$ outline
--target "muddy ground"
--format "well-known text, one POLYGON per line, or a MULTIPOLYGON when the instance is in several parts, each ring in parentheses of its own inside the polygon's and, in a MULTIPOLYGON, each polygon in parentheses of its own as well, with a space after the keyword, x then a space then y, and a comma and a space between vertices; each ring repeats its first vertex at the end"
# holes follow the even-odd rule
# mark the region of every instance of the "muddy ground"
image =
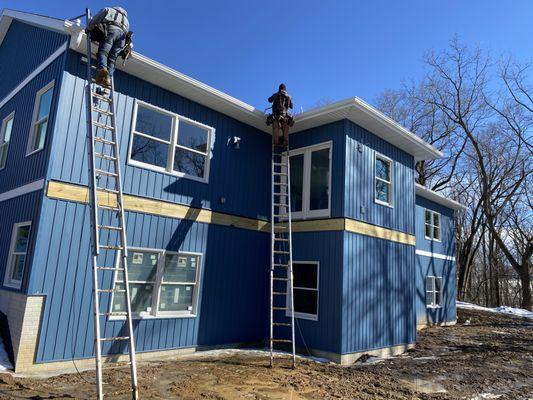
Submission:
MULTIPOLYGON (((142 399, 294 399, 526 399, 533 398, 533 321, 498 314, 468 310, 459 310, 458 325, 450 327, 432 327, 421 332, 415 349, 399 357, 385 360, 370 358, 353 366, 347 367, 301 359, 295 371, 280 364, 269 370, 267 355, 260 352, 229 351, 207 354, 198 353, 185 359, 154 363, 144 363, 139 366, 140 393, 142 399)), ((94 375, 91 370, 80 374, 62 375, 44 379, 14 377, 9 374, 0 374, 0 399, 39 399, 94 398, 94 375)), ((129 399, 127 369, 120 368, 105 372, 105 391, 110 399, 129 399)))

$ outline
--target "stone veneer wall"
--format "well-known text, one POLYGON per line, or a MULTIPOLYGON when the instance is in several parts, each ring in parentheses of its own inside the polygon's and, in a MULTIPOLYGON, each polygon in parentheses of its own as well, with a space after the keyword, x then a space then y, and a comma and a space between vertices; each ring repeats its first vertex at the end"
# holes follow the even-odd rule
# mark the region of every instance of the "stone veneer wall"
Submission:
POLYGON ((21 293, 0 289, 0 310, 7 316, 13 349, 15 364, 15 372, 21 372, 30 369, 34 364, 36 350, 38 342, 38 337, 44 300, 45 296, 27 296, 21 293))

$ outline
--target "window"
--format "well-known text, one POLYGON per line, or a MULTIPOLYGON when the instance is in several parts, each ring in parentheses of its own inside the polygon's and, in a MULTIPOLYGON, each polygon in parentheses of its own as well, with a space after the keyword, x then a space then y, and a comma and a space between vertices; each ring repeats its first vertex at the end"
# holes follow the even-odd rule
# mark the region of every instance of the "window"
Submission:
POLYGON ((392 168, 392 160, 385 157, 376 153, 375 158, 375 202, 383 205, 392 206, 392 177, 393 173, 392 168))
POLYGON ((134 112, 134 119, 129 159, 130 164, 182 177, 207 182, 209 167, 209 153, 214 129, 186 118, 137 101, 134 112))
MULTIPOLYGON (((128 253, 127 260, 132 313, 141 316, 194 316, 196 312, 198 276, 200 258, 199 254, 166 251, 160 250, 130 249, 128 253)), ((114 296, 112 303, 112 312, 118 312, 125 311, 124 293, 120 293, 114 296)), ((115 280, 115 286, 118 290, 124 288, 121 272, 117 272, 115 280)))
POLYGON ((33 122, 28 144, 27 155, 34 153, 44 148, 49 118, 49 114, 52 102, 54 83, 53 81, 38 92, 37 92, 32 121, 33 122))
POLYGON ((294 309, 296 317, 305 319, 318 320, 318 302, 319 262, 293 262, 293 276, 294 280, 293 284, 294 296, 294 309))
POLYGON ((330 213, 331 161, 331 142, 296 150, 290 152, 291 192, 291 208, 292 218, 301 219, 320 217, 328 217, 330 213))
POLYGON ((430 240, 441 241, 441 232, 440 223, 441 219, 439 213, 425 209, 425 238, 430 240))
POLYGON ((426 276, 426 306, 429 308, 436 308, 441 307, 442 295, 442 278, 440 277, 426 276))
POLYGON ((6 164, 9 145, 10 139, 12 132, 14 120, 14 111, 4 119, 0 127, 0 170, 4 168, 6 164))
POLYGON ((12 233, 10 252, 7 265, 6 272, 4 279, 4 285, 18 289, 20 289, 22 282, 25 266, 30 232, 31 222, 22 222, 14 225, 12 233))

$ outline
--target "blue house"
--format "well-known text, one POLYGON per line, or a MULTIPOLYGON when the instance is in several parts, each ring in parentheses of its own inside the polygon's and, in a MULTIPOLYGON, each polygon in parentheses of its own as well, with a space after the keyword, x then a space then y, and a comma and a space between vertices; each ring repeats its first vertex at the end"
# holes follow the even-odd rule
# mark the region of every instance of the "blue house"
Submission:
MULTIPOLYGON (((248 344, 262 345, 268 337, 270 172, 271 135, 262 111, 142 55, 136 53, 124 67, 120 66, 115 78, 117 126, 121 153, 132 300, 136 348, 140 359, 155 359, 210 348, 248 344), (185 269, 184 281, 165 277, 165 271, 170 264, 185 269)), ((442 153, 356 97, 298 114, 291 136, 291 170, 295 291, 298 346, 341 363, 351 363, 362 354, 395 354, 415 345, 417 326, 455 321, 455 279, 453 214, 461 205, 415 184, 415 161, 441 157, 442 153)), ((4 9, 0 17, 0 189, 0 310, 5 317, 4 337, 9 336, 16 371, 70 369, 75 358, 77 365, 94 365, 93 330, 84 85, 86 66, 83 28, 72 22, 4 9)), ((111 316, 101 327, 105 336, 119 336, 124 321, 111 316)), ((123 299, 109 295, 100 302, 111 310, 121 310, 123 299)), ((105 345, 102 352, 110 358, 121 360, 122 349, 105 345)), ((112 273, 103 276, 102 288, 122 284, 112 273)), ((118 261, 108 256, 109 266, 118 261)))

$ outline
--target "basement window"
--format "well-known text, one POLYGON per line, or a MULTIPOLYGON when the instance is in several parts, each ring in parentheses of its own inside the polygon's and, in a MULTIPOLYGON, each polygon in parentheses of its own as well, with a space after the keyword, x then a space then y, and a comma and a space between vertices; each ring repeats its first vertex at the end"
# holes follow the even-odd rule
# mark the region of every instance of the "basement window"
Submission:
POLYGON ((33 121, 27 149, 27 155, 30 155, 43 149, 45 144, 46 136, 48 128, 49 116, 53 97, 54 81, 53 81, 37 92, 34 108, 32 120, 33 121))
POLYGON ((291 197, 291 215, 293 219, 301 219, 325 217, 329 217, 330 213, 331 166, 331 142, 321 144, 290 151, 291 197))
POLYGON ((11 241, 10 250, 5 277, 4 278, 4 286, 20 289, 21 287, 26 262, 29 239, 31 224, 31 222, 23 222, 14 224, 11 241))
POLYGON ((203 182, 208 182, 209 166, 209 153, 214 134, 214 129, 176 114, 141 102, 136 102, 134 109, 132 137, 130 141, 129 158, 129 164, 156 171, 203 182))
MULTIPOLYGON (((129 249, 127 260, 132 313, 137 317, 172 317, 195 316, 197 307, 199 266, 201 255, 193 253, 173 252, 162 250, 129 249)), ((112 301, 112 312, 125 312, 125 297, 123 292, 115 295, 112 301)), ((123 280, 121 271, 117 271, 115 278, 115 288, 120 289, 124 288, 123 280)), ((121 259, 117 255, 117 264, 121 259)))
MULTIPOLYGON (((293 274, 294 280, 293 284, 294 296, 294 305, 295 317, 303 319, 318 320, 319 270, 319 262, 293 262, 293 274)), ((289 295, 287 297, 288 301, 290 301, 289 295)), ((289 308, 290 304, 286 306, 289 308)))
POLYGON ((375 154, 375 202, 379 204, 391 207, 392 205, 392 191, 393 165, 392 160, 380 154, 376 153, 375 154))
POLYGON ((10 139, 13 127, 14 119, 14 112, 13 112, 5 118, 2 123, 0 127, 0 170, 4 168, 6 164, 9 146, 10 139))
POLYGON ((441 240, 441 215, 438 213, 431 210, 425 209, 425 239, 439 241, 441 240))
POLYGON ((442 277, 426 276, 426 304, 427 308, 436 308, 441 307, 442 297, 442 277))

